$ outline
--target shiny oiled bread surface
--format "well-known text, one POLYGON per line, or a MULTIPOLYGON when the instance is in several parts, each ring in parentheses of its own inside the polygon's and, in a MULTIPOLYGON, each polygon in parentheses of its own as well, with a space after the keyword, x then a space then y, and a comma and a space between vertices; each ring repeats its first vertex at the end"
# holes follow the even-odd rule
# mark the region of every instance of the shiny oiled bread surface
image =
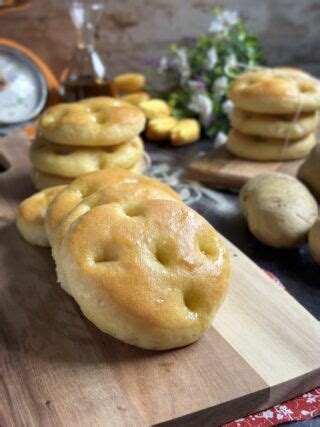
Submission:
POLYGON ((145 123, 145 116, 138 107, 115 98, 103 97, 91 98, 79 102, 66 104, 61 104, 48 108, 44 113, 40 119, 39 126, 40 133, 49 141, 65 145, 80 146, 106 146, 119 144, 132 139, 136 136, 144 129, 145 123))
POLYGON ((181 203, 167 200, 145 200, 97 206, 78 218, 69 229, 63 241, 59 263, 66 286, 79 305, 84 314, 100 329, 125 342, 149 349, 167 349, 186 345, 198 339, 210 325, 227 292, 229 280, 229 258, 218 235, 208 222, 194 211, 181 203))
POLYGON ((250 71, 244 73, 234 80, 231 86, 229 96, 238 108, 247 111, 256 113, 279 114, 294 114, 298 112, 314 112, 320 108, 320 85, 318 80, 299 70, 288 68, 279 68, 277 69, 265 69, 250 71))
MULTIPOLYGON (((79 217, 97 206, 120 202, 146 200, 154 199, 171 200, 177 201, 177 198, 160 188, 152 184, 140 183, 130 183, 122 182, 122 183, 109 186, 103 188, 83 199, 69 214, 65 216, 62 222, 58 228, 54 237, 54 243, 52 247, 52 253, 53 257, 56 262, 58 275, 62 278, 63 276, 63 272, 60 273, 59 259, 62 242, 68 231, 79 217)), ((60 280, 62 285, 65 285, 64 281, 60 280)), ((66 288, 63 288, 68 292, 70 291, 66 288)))
POLYGON ((168 186, 157 180, 146 176, 137 174, 123 169, 109 169, 90 173, 82 176, 76 179, 62 192, 56 197, 50 205, 47 213, 45 225, 48 238, 52 246, 55 234, 64 217, 86 197, 92 194, 103 187, 109 186, 123 182, 132 183, 144 183, 156 186, 169 194, 177 200, 181 200, 177 193, 168 186))
POLYGON ((59 186, 53 187, 37 193, 24 200, 19 206, 17 217, 17 227, 20 233, 24 238, 25 240, 34 245, 43 246, 50 246, 45 230, 45 217, 49 204, 58 193, 65 188, 64 184, 59 186))

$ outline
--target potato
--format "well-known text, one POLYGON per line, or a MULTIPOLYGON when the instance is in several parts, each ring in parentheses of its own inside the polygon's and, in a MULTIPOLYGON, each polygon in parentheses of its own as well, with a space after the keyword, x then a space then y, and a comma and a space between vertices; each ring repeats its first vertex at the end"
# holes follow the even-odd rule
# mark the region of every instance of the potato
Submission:
POLYGON ((304 185, 296 179, 288 175, 277 173, 265 173, 256 176, 247 182, 242 188, 240 192, 240 203, 243 213, 247 220, 249 228, 256 238, 267 245, 278 248, 292 248, 297 246, 306 241, 309 230, 316 220, 318 216, 318 206, 315 199, 304 185))
POLYGON ((320 218, 317 219, 317 220, 311 228, 309 232, 308 238, 308 242, 310 249, 312 255, 316 262, 320 263, 320 218))
POLYGON ((298 174, 298 178, 305 183, 318 200, 320 201, 320 144, 317 144, 313 149, 305 161, 300 167, 298 174))

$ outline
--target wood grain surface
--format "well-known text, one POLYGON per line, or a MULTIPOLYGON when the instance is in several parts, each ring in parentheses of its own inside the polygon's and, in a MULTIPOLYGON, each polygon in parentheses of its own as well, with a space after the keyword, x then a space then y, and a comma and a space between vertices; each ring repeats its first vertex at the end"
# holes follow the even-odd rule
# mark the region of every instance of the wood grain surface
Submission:
POLYGON ((6 172, 0 174, 0 296, 0 365, 1 369, 0 400, 0 426, 40 425, 45 426, 135 426, 157 424, 214 426, 285 400, 313 388, 320 383, 320 324, 285 291, 277 287, 267 275, 230 243, 226 241, 232 259, 232 283, 231 290, 213 325, 199 342, 178 350, 162 352, 145 351, 122 343, 96 329, 81 313, 77 306, 56 282, 54 265, 49 250, 28 245, 18 234, 15 224, 15 216, 18 203, 33 192, 27 156, 28 142, 21 132, 0 141, 0 152, 10 166, 6 172))
POLYGON ((295 176, 303 160, 283 162, 256 162, 237 158, 227 151, 224 145, 211 150, 204 156, 191 163, 186 170, 186 174, 187 178, 205 183, 206 185, 223 189, 238 189, 250 179, 260 173, 267 172, 280 172, 289 174, 295 176))

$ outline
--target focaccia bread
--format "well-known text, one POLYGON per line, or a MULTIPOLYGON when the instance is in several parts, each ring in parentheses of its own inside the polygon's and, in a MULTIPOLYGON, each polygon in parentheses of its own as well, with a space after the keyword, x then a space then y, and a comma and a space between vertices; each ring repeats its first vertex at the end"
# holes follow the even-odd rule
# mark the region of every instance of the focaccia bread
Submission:
POLYGON ((229 96, 237 107, 243 110, 256 113, 279 114, 294 114, 298 112, 314 112, 320 108, 320 85, 318 80, 299 70, 291 68, 277 68, 273 69, 264 69, 245 72, 233 81, 231 85, 229 96))
POLYGON ((24 200, 19 207, 17 215, 17 227, 20 233, 25 240, 34 245, 46 247, 50 246, 45 230, 45 225, 44 225, 46 213, 49 205, 56 195, 65 188, 64 184, 59 186, 52 187, 37 193, 24 200))
POLYGON ((103 331, 127 343, 148 349, 162 350, 184 346, 198 340, 211 324, 227 293, 229 282, 229 257, 217 233, 209 223, 194 211, 181 203, 167 200, 145 200, 96 206, 78 218, 69 229, 62 243, 59 271, 63 270, 63 281, 87 318, 103 331))
POLYGON ((178 194, 167 185, 155 179, 142 175, 137 174, 123 169, 109 169, 111 170, 106 170, 94 172, 84 175, 76 179, 58 195, 50 205, 46 217, 46 223, 45 221, 46 230, 49 241, 52 245, 58 228, 66 215, 86 197, 105 187, 123 183, 144 183, 155 186, 163 190, 177 200, 181 200, 178 194))
POLYGON ((120 144, 132 139, 136 136, 144 129, 145 123, 145 116, 139 108, 122 100, 108 97, 87 98, 79 102, 59 104, 49 108, 42 115, 39 122, 39 128, 41 135, 48 140, 59 144, 77 146, 107 146, 120 144))

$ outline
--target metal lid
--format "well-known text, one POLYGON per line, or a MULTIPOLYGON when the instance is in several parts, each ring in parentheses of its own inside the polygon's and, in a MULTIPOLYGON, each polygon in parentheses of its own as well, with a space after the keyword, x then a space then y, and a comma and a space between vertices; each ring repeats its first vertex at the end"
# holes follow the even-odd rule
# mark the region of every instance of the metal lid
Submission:
POLYGON ((48 90, 45 78, 39 68, 31 58, 14 48, 0 45, 0 124, 5 125, 23 122, 31 119, 41 112, 45 105, 48 94, 48 90))

